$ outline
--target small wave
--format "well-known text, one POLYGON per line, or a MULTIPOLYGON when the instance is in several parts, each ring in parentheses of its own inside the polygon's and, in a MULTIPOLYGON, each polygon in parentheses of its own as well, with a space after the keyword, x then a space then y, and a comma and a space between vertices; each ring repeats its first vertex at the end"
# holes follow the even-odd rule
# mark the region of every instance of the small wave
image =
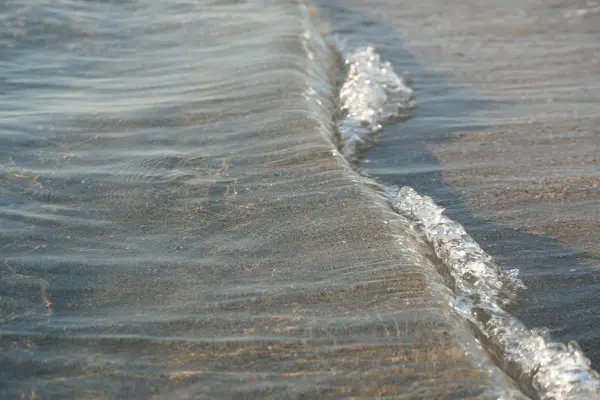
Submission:
POLYGON ((575 343, 564 344, 552 342, 545 331, 529 330, 516 318, 502 308, 514 300, 519 290, 526 287, 517 277, 518 270, 503 271, 493 260, 467 233, 462 225, 443 215, 443 208, 439 206, 428 196, 421 196, 411 187, 403 187, 392 201, 392 209, 419 222, 422 226, 427 239, 432 245, 437 256, 448 269, 454 280, 455 310, 473 324, 478 333, 484 336, 500 359, 502 366, 518 380, 533 388, 542 399, 592 399, 594 395, 600 394, 600 377, 590 366, 590 362, 575 343))
POLYGON ((432 245, 437 256, 447 267, 453 279, 455 293, 463 296, 471 302, 473 306, 484 304, 507 306, 516 301, 519 290, 526 288, 523 282, 517 278, 519 272, 516 268, 506 272, 493 261, 492 257, 483 250, 465 230, 463 226, 443 215, 443 208, 439 206, 428 196, 421 196, 413 189, 409 187, 403 187, 392 201, 392 208, 397 212, 418 221, 423 225, 425 234, 428 240, 432 245))
MULTIPOLYGON (((567 344, 552 342, 546 331, 530 330, 507 310, 518 301, 518 293, 526 287, 518 277, 518 270, 503 270, 475 241, 460 224, 443 215, 444 209, 427 196, 421 196, 411 187, 396 188, 384 187, 382 193, 394 211, 420 224, 436 255, 452 278, 455 297, 454 308, 459 315, 468 320, 478 335, 483 338, 488 350, 496 355, 503 369, 540 399, 600 399, 600 375, 590 367, 590 362, 574 342, 567 344)), ((350 161, 355 160, 360 152, 373 142, 385 123, 409 118, 411 111, 416 105, 413 91, 402 77, 398 76, 389 62, 384 62, 371 45, 351 52, 345 50, 346 44, 336 39, 336 44, 345 61, 347 73, 339 91, 340 117, 337 122, 339 151, 350 161)))

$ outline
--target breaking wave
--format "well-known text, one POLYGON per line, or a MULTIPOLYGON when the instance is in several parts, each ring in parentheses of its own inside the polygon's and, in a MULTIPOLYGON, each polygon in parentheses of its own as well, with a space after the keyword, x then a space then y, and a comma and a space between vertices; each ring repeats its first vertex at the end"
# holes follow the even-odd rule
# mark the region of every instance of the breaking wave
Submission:
POLYGON ((517 277, 518 270, 503 271, 493 260, 467 233, 462 225, 443 215, 443 208, 439 206, 428 196, 421 196, 411 187, 403 187, 390 203, 395 211, 420 223, 427 238, 439 259, 448 270, 454 281, 455 304, 454 309, 462 316, 472 323, 478 334, 484 337, 491 349, 498 357, 503 368, 515 378, 533 389, 542 399, 591 399, 593 395, 600 393, 600 382, 598 374, 590 368, 590 362, 574 342, 566 344, 552 342, 546 331, 529 330, 515 317, 503 309, 515 299, 518 291, 526 287, 517 277))
MULTIPOLYGON (((427 196, 422 196, 411 187, 385 187, 382 191, 390 206, 397 213, 418 223, 440 262, 443 273, 449 275, 453 283, 455 311, 469 323, 488 351, 495 355, 501 367, 523 386, 525 390, 542 399, 589 399, 600 398, 600 375, 590 367, 590 362, 574 341, 567 345, 553 342, 546 331, 529 329, 507 310, 518 301, 519 292, 525 289, 516 269, 504 270, 485 252, 465 230, 463 226, 443 214, 444 209, 427 196)), ((390 63, 383 61, 372 45, 348 50, 348 44, 336 38, 333 43, 343 59, 346 75, 339 87, 339 118, 336 122, 338 149, 349 162, 355 161, 363 151, 374 143, 384 124, 409 118, 416 105, 414 93, 403 78, 396 73, 390 63)))

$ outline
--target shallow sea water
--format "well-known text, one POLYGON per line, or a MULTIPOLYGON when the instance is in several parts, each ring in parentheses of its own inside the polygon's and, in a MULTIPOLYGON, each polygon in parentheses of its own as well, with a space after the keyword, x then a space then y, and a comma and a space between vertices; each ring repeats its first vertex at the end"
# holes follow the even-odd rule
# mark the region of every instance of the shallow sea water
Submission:
POLYGON ((340 32, 354 34, 354 40, 371 42, 401 72, 408 72, 420 107, 409 122, 386 128, 365 162, 373 176, 388 184, 409 185, 446 207, 448 215, 464 225, 469 233, 506 269, 519 268, 528 287, 518 314, 530 327, 548 327, 555 338, 563 342, 578 340, 597 368, 600 364, 600 315, 598 311, 600 273, 598 253, 600 222, 598 211, 598 140, 600 52, 596 39, 600 20, 595 3, 583 1, 469 2, 444 2, 432 0, 390 7, 384 2, 325 2, 337 19, 340 32))
MULTIPOLYGON (((293 2, 177 1, 38 1, 10 1, 1 6, 0 119, 0 347, 0 393, 7 398, 296 398, 300 397, 489 398, 535 398, 546 393, 508 364, 457 309, 457 295, 442 272, 444 263, 418 221, 394 212, 381 185, 409 185, 435 199, 507 270, 518 267, 528 288, 515 312, 529 328, 550 327, 554 341, 576 340, 598 367, 598 272, 593 239, 552 233, 550 211, 576 224, 570 211, 588 204, 586 217, 595 225, 593 197, 559 203, 487 203, 479 197, 495 179, 475 173, 469 136, 485 138, 502 114, 515 130, 520 123, 514 98, 491 85, 483 90, 468 75, 443 73, 456 67, 441 55, 427 53, 431 20, 453 21, 438 4, 356 6, 326 2, 315 7, 293 2), (321 36, 331 34, 351 49, 372 44, 400 75, 407 69, 419 107, 393 121, 382 121, 370 144, 350 163, 338 150, 339 108, 335 81, 342 78, 343 63, 321 36), (530 225, 548 231, 515 230, 514 216, 533 208, 530 225), (505 219, 498 217, 499 204, 506 204, 505 219)), ((576 144, 581 138, 596 146, 593 120, 597 111, 591 86, 588 97, 565 98, 564 104, 577 104, 578 128, 563 135, 576 144)), ((575 168, 554 171, 559 180, 594 176, 593 163, 575 168)), ((523 158, 483 160, 505 175, 523 158)), ((568 124, 568 120, 543 119, 535 105, 530 105, 532 124, 568 124)), ((595 82, 590 38, 577 50, 589 55, 588 82, 595 82)), ((561 105, 554 102, 546 114, 556 117, 561 105)), ((573 160, 588 153, 569 146, 573 160)), ((438 44, 454 43, 446 31, 438 44)))

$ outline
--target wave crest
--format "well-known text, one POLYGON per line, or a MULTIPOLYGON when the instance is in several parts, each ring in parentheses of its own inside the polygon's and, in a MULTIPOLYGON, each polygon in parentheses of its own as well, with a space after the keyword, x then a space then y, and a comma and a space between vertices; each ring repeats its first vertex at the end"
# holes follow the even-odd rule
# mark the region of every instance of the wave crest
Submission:
POLYGON ((409 118, 410 110, 416 106, 413 91, 406 83, 404 79, 397 75, 389 62, 383 62, 372 45, 349 53, 342 52, 347 72, 346 78, 340 89, 339 95, 340 107, 344 117, 340 119, 337 125, 340 142, 340 150, 347 158, 353 158, 362 146, 370 142, 374 136, 382 129, 382 124, 391 120, 409 118))
MULTIPOLYGON (((519 292, 527 288, 518 277, 518 269, 503 270, 477 243, 458 222, 452 220, 443 214, 444 209, 435 203, 431 197, 418 194, 412 187, 399 189, 384 186, 382 193, 394 211, 421 224, 427 240, 453 281, 455 311, 469 322, 477 334, 483 339, 488 350, 496 355, 500 364, 506 372, 541 399, 600 399, 600 375, 590 367, 590 362, 574 342, 567 345, 553 342, 545 331, 529 329, 507 309, 517 303, 519 292)), ((344 51, 342 43, 337 49, 344 57, 347 74, 339 93, 340 117, 337 123, 339 151, 352 162, 364 148, 373 143, 385 123, 409 118, 412 110, 416 105, 413 91, 402 77, 398 76, 389 62, 384 62, 371 45, 351 52, 344 51)))

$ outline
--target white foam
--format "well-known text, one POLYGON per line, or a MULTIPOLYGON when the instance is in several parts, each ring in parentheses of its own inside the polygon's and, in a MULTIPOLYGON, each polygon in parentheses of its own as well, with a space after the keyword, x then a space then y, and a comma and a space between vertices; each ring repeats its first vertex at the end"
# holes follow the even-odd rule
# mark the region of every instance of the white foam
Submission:
POLYGON ((594 7, 582 8, 567 12, 565 15, 566 18, 570 18, 585 17, 591 16, 600 15, 600 6, 592 6, 594 7))
POLYGON ((357 152, 360 146, 370 141, 382 128, 382 124, 390 120, 409 116, 411 109, 415 107, 413 91, 401 77, 397 75, 389 62, 383 62, 372 46, 368 46, 351 52, 342 52, 347 70, 347 76, 339 92, 340 107, 346 117, 340 119, 337 126, 340 137, 340 151, 347 157, 353 157, 357 152))
POLYGON ((456 293, 475 299, 482 303, 507 305, 514 300, 519 290, 525 288, 523 282, 517 278, 518 270, 511 270, 506 272, 495 263, 489 254, 484 251, 465 230, 463 226, 443 215, 443 208, 439 206, 428 196, 421 196, 413 189, 409 187, 403 187, 393 201, 391 206, 399 213, 410 216, 423 224, 426 237, 433 246, 435 252, 439 259, 443 261, 454 281, 456 293))
MULTIPOLYGON (((589 361, 575 343, 564 344, 553 342, 545 331, 529 329, 513 315, 507 311, 509 305, 514 304, 525 285, 518 277, 518 270, 502 270, 465 230, 463 226, 443 214, 444 209, 436 204, 430 197, 420 195, 411 187, 396 188, 383 186, 382 197, 386 198, 397 213, 414 220, 422 225, 425 236, 447 272, 452 277, 455 295, 454 308, 457 314, 468 320, 474 328, 484 339, 486 347, 497 355, 501 365, 516 380, 523 383, 541 399, 567 400, 572 399, 600 399, 600 377, 597 372, 591 369, 589 361)), ((341 87, 339 99, 342 115, 337 124, 339 135, 339 150, 347 159, 353 159, 362 146, 372 141, 386 122, 408 116, 415 103, 413 91, 394 71, 389 62, 383 62, 372 46, 366 47, 350 52, 345 51, 345 44, 338 39, 336 45, 344 57, 347 68, 347 77, 341 87)))
POLYGON ((403 187, 392 201, 392 206, 395 211, 421 223, 427 239, 432 245, 436 255, 447 268, 454 281, 455 309, 460 315, 468 319, 487 340, 498 354, 504 367, 510 372, 516 368, 516 378, 527 382, 536 392, 541 399, 600 399, 600 377, 597 372, 591 369, 589 361, 575 343, 564 344, 552 342, 548 335, 543 331, 527 329, 518 319, 502 308, 514 299, 518 291, 525 287, 517 277, 518 270, 503 271, 492 259, 466 232, 463 226, 444 215, 443 208, 439 206, 429 197, 420 195, 411 187, 403 187))

